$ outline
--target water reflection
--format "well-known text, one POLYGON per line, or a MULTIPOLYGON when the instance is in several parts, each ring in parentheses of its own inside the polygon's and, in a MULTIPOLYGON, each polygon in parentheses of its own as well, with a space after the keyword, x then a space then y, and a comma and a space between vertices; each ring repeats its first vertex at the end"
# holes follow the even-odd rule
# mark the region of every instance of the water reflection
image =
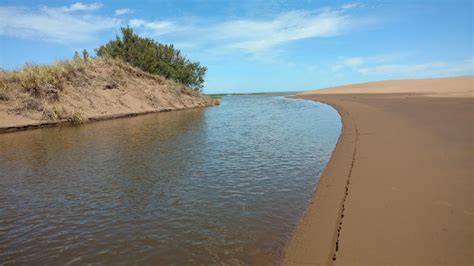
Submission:
POLYGON ((0 135, 0 258, 1 262, 32 263, 150 263, 203 264, 226 263, 275 263, 303 211, 320 173, 327 161, 340 131, 340 122, 336 111, 325 105, 308 101, 273 97, 242 96, 238 97, 225 97, 219 107, 155 114, 128 119, 114 120, 74 127, 53 128, 0 135))

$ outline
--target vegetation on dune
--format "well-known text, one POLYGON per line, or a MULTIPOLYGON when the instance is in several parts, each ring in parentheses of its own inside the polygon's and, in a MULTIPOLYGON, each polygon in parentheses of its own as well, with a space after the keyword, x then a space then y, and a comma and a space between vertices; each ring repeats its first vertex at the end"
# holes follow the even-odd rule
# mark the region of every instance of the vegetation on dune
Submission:
POLYGON ((47 120, 52 121, 67 120, 76 125, 87 120, 86 116, 81 112, 89 107, 94 108, 93 97, 102 97, 99 91, 106 90, 123 91, 122 95, 130 93, 149 104, 155 108, 160 108, 164 105, 182 104, 186 106, 193 102, 193 97, 202 101, 211 101, 213 105, 219 103, 218 99, 207 98, 201 94, 206 68, 190 61, 171 45, 160 44, 149 38, 143 38, 133 33, 132 28, 122 28, 123 36, 107 43, 96 50, 98 57, 91 57, 85 48, 82 53, 76 52, 71 60, 61 60, 51 64, 35 64, 27 63, 21 68, 14 70, 0 70, 0 110, 11 114, 29 117, 35 120, 47 120), (139 87, 132 85, 139 83, 139 87))
POLYGON ((198 91, 202 89, 204 81, 204 76, 207 69, 196 62, 192 62, 187 58, 177 49, 172 45, 161 44, 152 39, 148 38, 142 37, 134 33, 130 27, 121 28, 122 36, 117 36, 115 40, 110 41, 96 49, 97 56, 102 57, 107 57, 118 58, 129 64, 152 74, 157 74, 184 84, 198 91))
POLYGON ((161 44, 149 38, 139 37, 130 27, 121 28, 122 37, 117 36, 116 40, 112 40, 96 49, 99 58, 91 57, 85 48, 82 52, 82 57, 77 51, 71 60, 62 60, 48 65, 27 63, 21 69, 10 71, 0 69, 0 101, 7 101, 17 93, 27 93, 39 98, 52 98, 57 97, 57 92, 73 77, 85 72, 87 67, 92 65, 100 59, 104 62, 107 61, 124 68, 127 64, 142 70, 144 75, 158 79, 164 78, 173 80, 200 93, 203 86, 205 73, 207 69, 196 62, 192 62, 171 45, 161 44))
POLYGON ((46 98, 54 100, 58 98, 58 93, 62 88, 66 79, 74 73, 84 72, 85 68, 85 61, 75 58, 72 60, 64 60, 48 65, 42 65, 26 63, 21 69, 12 71, 0 70, 0 100, 7 101, 16 97, 20 97, 24 94, 28 94, 36 98, 46 98))
POLYGON ((85 74, 89 66, 87 61, 75 56, 72 60, 63 60, 47 65, 33 64, 27 63, 20 69, 12 71, 0 70, 0 102, 7 102, 14 103, 13 113, 20 114, 31 112, 41 112, 44 120, 55 120, 66 119, 76 123, 80 123, 84 120, 79 112, 74 110, 68 110, 56 104, 60 99, 61 92, 68 86, 76 84, 85 74))
MULTIPOLYGON (((86 116, 81 111, 91 104, 80 105, 90 102, 102 91, 122 91, 123 96, 129 93, 141 94, 137 97, 146 97, 148 103, 159 108, 164 100, 164 104, 181 103, 182 97, 202 97, 201 93, 191 89, 183 84, 155 75, 150 74, 138 68, 132 67, 121 60, 109 58, 94 58, 82 57, 77 54, 70 60, 61 60, 49 65, 31 64, 25 64, 21 69, 10 71, 0 69, 0 110, 6 110, 10 114, 24 116, 39 120, 55 121, 66 120, 74 124, 79 124, 87 120, 86 116), (134 88, 132 84, 140 84, 139 88, 134 88), (174 99, 168 101, 163 99, 174 99), (133 92, 128 92, 130 88, 133 92)), ((212 104, 218 104, 214 100, 212 104)))

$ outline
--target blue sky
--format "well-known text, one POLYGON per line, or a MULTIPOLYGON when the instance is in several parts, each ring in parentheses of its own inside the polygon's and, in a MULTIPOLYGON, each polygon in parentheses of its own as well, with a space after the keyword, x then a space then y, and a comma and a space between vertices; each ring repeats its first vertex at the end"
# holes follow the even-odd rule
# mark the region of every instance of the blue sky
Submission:
POLYGON ((473 40, 473 1, 428 1, 323 1, 221 0, 205 1, 201 0, 117 1, 17 1, 1 0, 0 5, 0 67, 10 69, 18 67, 26 62, 49 63, 55 60, 72 57, 74 51, 91 50, 117 35, 121 26, 130 25, 140 34, 153 38, 162 43, 173 43, 192 59, 208 67, 204 92, 210 93, 233 92, 290 91, 312 89, 343 84, 376 80, 466 75, 472 75, 474 71, 473 40))

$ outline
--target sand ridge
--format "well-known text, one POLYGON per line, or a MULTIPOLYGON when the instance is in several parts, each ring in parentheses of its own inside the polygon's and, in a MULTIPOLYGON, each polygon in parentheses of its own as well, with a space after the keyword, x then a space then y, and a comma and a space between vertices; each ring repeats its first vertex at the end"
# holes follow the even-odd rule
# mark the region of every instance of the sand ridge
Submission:
POLYGON ((392 80, 361 83, 315 90, 303 92, 298 95, 341 94, 406 94, 422 96, 441 97, 474 97, 474 79, 470 76, 462 76, 460 77, 436 78, 424 79, 402 80, 392 80))

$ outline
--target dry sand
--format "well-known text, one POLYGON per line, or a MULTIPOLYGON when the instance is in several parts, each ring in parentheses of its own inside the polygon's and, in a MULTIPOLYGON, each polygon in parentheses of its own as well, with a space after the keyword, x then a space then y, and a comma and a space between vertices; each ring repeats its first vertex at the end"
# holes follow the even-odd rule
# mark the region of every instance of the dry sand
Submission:
POLYGON ((365 264, 461 264, 474 265, 474 258, 473 149, 474 108, 473 91, 474 76, 464 77, 376 82, 316 90, 297 95, 299 97, 327 103, 337 108, 343 120, 343 130, 333 155, 319 182, 316 191, 301 223, 289 244, 283 264, 290 265, 365 264))

